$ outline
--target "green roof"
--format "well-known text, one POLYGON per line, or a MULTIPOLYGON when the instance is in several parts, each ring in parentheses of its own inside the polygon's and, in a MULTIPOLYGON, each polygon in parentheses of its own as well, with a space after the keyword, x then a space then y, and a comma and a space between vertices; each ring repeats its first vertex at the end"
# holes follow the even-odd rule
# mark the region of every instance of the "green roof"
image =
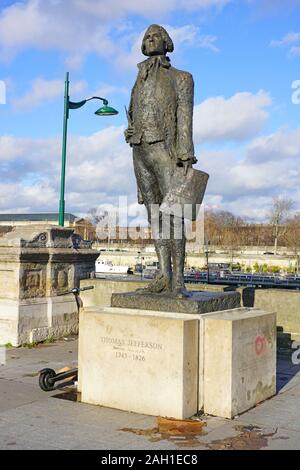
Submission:
MULTIPOLYGON (((0 222, 18 222, 23 221, 21 222, 28 221, 32 222, 34 221, 38 222, 51 221, 58 221, 58 213, 30 213, 28 214, 0 214, 0 222)), ((78 217, 70 213, 65 213, 65 221, 67 221, 71 223, 73 223, 78 217)))

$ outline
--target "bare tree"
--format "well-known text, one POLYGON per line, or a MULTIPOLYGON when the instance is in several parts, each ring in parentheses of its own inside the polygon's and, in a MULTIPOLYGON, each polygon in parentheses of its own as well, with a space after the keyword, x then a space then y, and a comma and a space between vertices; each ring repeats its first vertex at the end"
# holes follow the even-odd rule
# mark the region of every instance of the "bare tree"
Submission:
POLYGON ((93 207, 95 208, 90 208, 87 214, 87 218, 92 224, 96 225, 104 219, 108 215, 108 211, 97 208, 93 207))
POLYGON ((296 263, 296 269, 297 275, 299 272, 299 264, 300 242, 300 214, 297 214, 297 215, 287 221, 286 226, 286 232, 284 237, 285 241, 287 247, 291 248, 295 257, 296 263))
POLYGON ((215 212, 211 210, 207 210, 205 211, 204 220, 204 238, 207 242, 209 240, 212 245, 220 245, 221 243, 221 235, 215 212))
POLYGON ((89 209, 87 216, 87 218, 90 222, 96 226, 96 233, 98 241, 101 240, 102 242, 110 244, 112 238, 116 238, 115 236, 116 228, 116 224, 114 216, 114 212, 103 208, 104 207, 98 206, 100 207, 89 209))
POLYGON ((243 236, 242 229, 245 221, 240 217, 233 214, 227 211, 208 211, 205 216, 205 239, 210 241, 211 245, 220 245, 224 247, 229 251, 231 259, 231 265, 233 264, 235 252, 239 250, 243 236))
POLYGON ((279 236, 284 235, 285 231, 285 227, 282 226, 286 221, 293 206, 295 202, 291 199, 282 197, 274 197, 272 203, 270 210, 268 214, 268 219, 270 223, 273 227, 274 247, 274 253, 277 254, 278 242, 279 236))
POLYGON ((223 243, 227 248, 230 254, 230 258, 231 270, 234 263, 234 258, 236 254, 241 248, 241 228, 244 223, 242 218, 238 216, 234 216, 234 215, 228 212, 223 212, 221 215, 221 219, 223 235, 223 243))

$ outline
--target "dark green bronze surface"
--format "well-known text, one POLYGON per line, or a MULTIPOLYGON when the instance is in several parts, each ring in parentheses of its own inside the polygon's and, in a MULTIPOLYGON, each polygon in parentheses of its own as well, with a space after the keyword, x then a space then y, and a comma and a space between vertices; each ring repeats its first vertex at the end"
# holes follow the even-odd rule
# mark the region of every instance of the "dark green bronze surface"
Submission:
POLYGON ((192 75, 188 72, 179 70, 173 67, 167 54, 172 52, 174 48, 173 42, 166 30, 158 25, 151 25, 146 31, 142 44, 142 53, 149 57, 138 65, 139 72, 132 91, 130 104, 127 112, 128 126, 125 132, 125 137, 133 151, 133 162, 138 190, 138 202, 145 205, 148 213, 148 220, 152 228, 152 235, 160 266, 160 274, 145 288, 148 293, 171 293, 180 295, 186 295, 184 280, 185 241, 183 211, 186 206, 201 203, 205 191, 208 175, 202 172, 201 178, 196 170, 191 167, 197 160, 194 154, 193 135, 193 114, 194 84, 192 75), (169 215, 171 204, 179 205, 180 213, 169 215))
POLYGON ((120 293, 112 294, 111 303, 112 307, 130 308, 135 309, 161 311, 177 313, 200 314, 236 308, 240 307, 240 294, 237 292, 190 292, 188 297, 179 298, 171 294, 139 293, 120 293))

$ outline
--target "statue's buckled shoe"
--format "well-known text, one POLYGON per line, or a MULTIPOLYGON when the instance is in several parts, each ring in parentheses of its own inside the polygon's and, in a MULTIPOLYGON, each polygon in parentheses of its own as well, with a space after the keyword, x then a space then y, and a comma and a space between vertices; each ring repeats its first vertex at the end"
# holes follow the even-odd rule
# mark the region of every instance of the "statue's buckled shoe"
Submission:
POLYGON ((170 281, 167 277, 163 275, 160 275, 151 281, 147 287, 139 289, 138 288, 136 292, 152 293, 171 292, 171 285, 170 281))

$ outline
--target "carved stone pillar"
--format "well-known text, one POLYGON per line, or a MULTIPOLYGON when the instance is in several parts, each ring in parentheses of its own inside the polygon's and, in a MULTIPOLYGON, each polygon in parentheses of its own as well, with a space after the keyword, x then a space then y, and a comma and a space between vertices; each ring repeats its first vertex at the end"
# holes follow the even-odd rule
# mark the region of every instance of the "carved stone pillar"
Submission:
POLYGON ((96 250, 92 250, 91 244, 82 240, 79 236, 75 235, 73 229, 48 226, 35 226, 26 227, 16 227, 0 239, 0 344, 10 343, 17 346, 23 343, 43 340, 49 337, 57 337, 78 332, 78 316, 77 305, 73 294, 60 295, 74 287, 79 287, 80 280, 91 276, 95 269, 95 261, 99 254, 96 250))

